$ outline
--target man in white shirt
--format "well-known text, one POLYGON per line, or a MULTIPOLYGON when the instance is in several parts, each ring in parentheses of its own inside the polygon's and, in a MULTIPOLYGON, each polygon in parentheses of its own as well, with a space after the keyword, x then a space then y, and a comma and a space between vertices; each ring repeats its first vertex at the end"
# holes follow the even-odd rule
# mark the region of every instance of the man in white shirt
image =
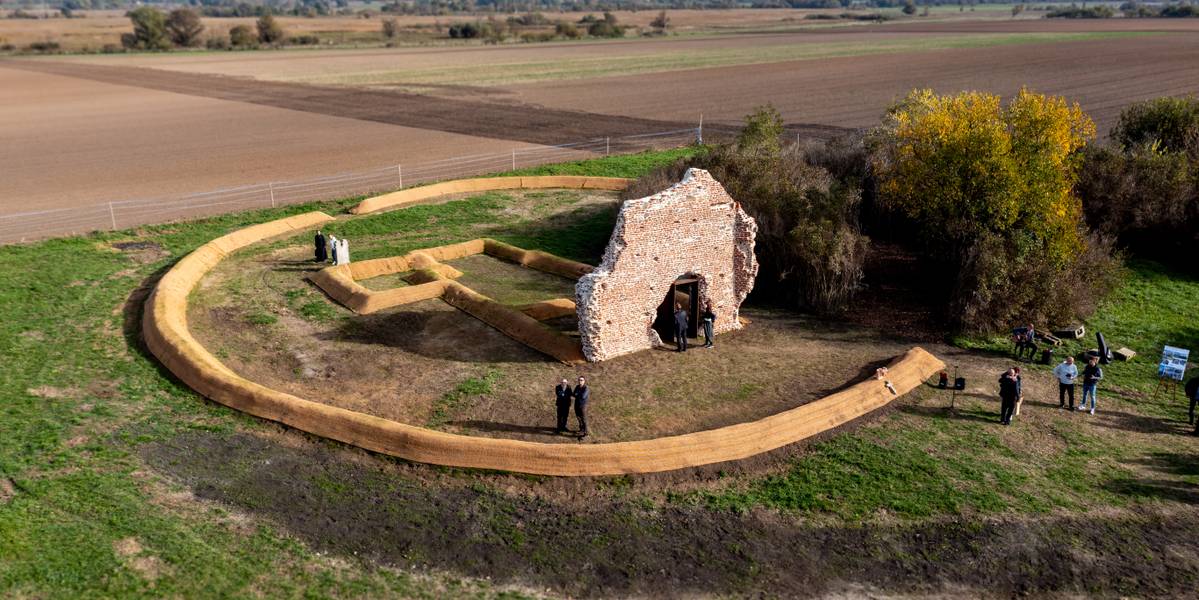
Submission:
POLYGON ((1058 378, 1059 382, 1059 408, 1064 408, 1067 394, 1069 398, 1069 406, 1070 410, 1074 410, 1075 400, 1075 383, 1078 373, 1073 357, 1067 357, 1064 361, 1055 367, 1053 371, 1054 376, 1058 378))

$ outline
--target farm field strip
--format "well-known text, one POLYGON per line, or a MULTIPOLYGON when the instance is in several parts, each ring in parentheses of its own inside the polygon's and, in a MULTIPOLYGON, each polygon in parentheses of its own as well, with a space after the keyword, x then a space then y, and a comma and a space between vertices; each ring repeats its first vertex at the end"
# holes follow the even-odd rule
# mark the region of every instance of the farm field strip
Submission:
POLYGON ((894 54, 715 68, 697 72, 672 72, 578 81, 546 82, 499 88, 511 94, 506 100, 551 107, 569 106, 577 110, 604 112, 619 107, 619 113, 658 118, 701 113, 714 122, 735 122, 757 105, 772 103, 789 122, 863 128, 875 124, 888 106, 914 88, 930 87, 942 92, 972 89, 1011 95, 1024 85, 1041 92, 1059 94, 1078 102, 1095 118, 1102 132, 1112 125, 1121 107, 1132 101, 1161 95, 1199 92, 1199 70, 1192 68, 1199 53, 1199 37, 1170 34, 1110 40, 1081 41, 1068 44, 1031 44, 1005 47, 1000 56, 992 48, 963 48, 951 52, 894 54))
POLYGON ((550 44, 489 49, 457 48, 351 51, 302 51, 282 53, 264 53, 243 57, 226 53, 198 53, 128 57, 69 57, 70 62, 130 65, 177 71, 231 75, 265 80, 325 85, 425 87, 446 86, 490 87, 528 83, 583 79, 841 57, 1036 44, 1120 39, 1156 35, 1152 32, 1114 31, 1106 32, 1003 32, 962 34, 918 35, 890 32, 848 32, 838 35, 769 35, 550 44))

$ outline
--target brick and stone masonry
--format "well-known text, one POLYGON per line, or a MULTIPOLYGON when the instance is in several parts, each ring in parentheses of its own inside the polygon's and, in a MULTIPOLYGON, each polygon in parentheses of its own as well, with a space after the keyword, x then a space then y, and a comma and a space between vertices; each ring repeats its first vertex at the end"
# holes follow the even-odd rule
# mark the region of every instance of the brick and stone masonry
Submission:
POLYGON ((758 225, 706 170, 690 169, 679 183, 650 197, 624 201, 600 266, 580 279, 576 287, 577 312, 584 356, 590 361, 599 361, 657 346, 661 341, 652 325, 673 281, 686 274, 699 278, 700 307, 709 304, 716 315, 715 334, 740 329, 739 307, 752 288, 759 267, 753 250, 758 225))

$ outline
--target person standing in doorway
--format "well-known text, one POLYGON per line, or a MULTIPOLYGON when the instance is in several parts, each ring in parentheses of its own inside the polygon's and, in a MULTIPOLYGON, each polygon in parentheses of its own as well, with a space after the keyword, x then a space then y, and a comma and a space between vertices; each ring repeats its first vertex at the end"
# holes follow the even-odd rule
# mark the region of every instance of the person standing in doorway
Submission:
POLYGON ((1078 371, 1073 357, 1066 357, 1065 360, 1054 368, 1053 375, 1059 380, 1059 408, 1065 408, 1067 396, 1069 400, 1069 410, 1074 410, 1075 406, 1075 381, 1078 375, 1078 371))
POLYGON ((586 419, 586 409, 590 394, 585 377, 580 376, 572 394, 574 402, 574 409, 576 417, 579 422, 579 438, 585 438, 588 434, 588 429, 586 419))
POLYGON ((716 316, 711 309, 711 305, 707 304, 701 316, 705 339, 704 348, 712 348, 714 334, 713 329, 716 316))
POLYGON ((322 263, 327 260, 327 246, 326 248, 327 241, 322 232, 318 230, 314 238, 315 262, 322 263))
POLYGON ((683 307, 682 303, 676 303, 676 310, 674 314, 674 323, 676 346, 676 352, 685 352, 687 349, 687 336, 688 332, 689 316, 687 312, 683 307))
POLYGON ((1008 369, 999 377, 999 393, 1001 400, 1001 409, 1000 422, 1004 425, 1010 425, 1018 395, 1018 383, 1014 369, 1008 369))
POLYGON ((1090 406, 1089 413, 1094 416, 1097 402, 1096 394, 1098 382, 1103 379, 1103 372, 1099 364, 1099 357, 1092 355, 1083 371, 1082 397, 1077 410, 1086 410, 1088 396, 1090 399, 1090 406))
POLYGON ((573 395, 573 391, 567 379, 563 377, 555 388, 556 406, 556 423, 555 434, 564 434, 567 430, 567 422, 572 402, 573 395))

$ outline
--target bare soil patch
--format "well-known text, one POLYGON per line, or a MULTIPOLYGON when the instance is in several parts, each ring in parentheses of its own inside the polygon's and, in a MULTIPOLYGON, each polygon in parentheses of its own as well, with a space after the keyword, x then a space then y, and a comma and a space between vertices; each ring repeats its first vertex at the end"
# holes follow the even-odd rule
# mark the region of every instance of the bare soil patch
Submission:
MULTIPOLYGON (((6 133, 0 154, 7 175, 0 179, 0 214, 82 206, 133 199, 150 199, 272 181, 298 180, 401 163, 433 160, 490 152, 503 152, 530 145, 517 141, 484 138, 482 131, 454 134, 396 125, 401 119, 359 119, 333 102, 327 109, 310 113, 297 105, 266 105, 254 102, 256 83, 243 82, 222 94, 218 85, 194 80, 191 88, 173 85, 142 86, 136 77, 101 77, 101 66, 74 66, 80 71, 66 76, 12 68, 18 63, 0 60, 0 129, 6 133), (213 95, 196 91, 213 85, 213 95)), ((248 196, 228 208, 271 205, 268 196, 248 196)), ((96 208, 97 221, 106 224, 109 214, 107 205, 96 208)), ((344 98, 352 103, 371 103, 370 98, 344 98)), ((118 227, 122 225, 122 206, 117 206, 118 227)))
POLYGON ((255 434, 188 432, 175 439, 142 446, 141 455, 150 465, 195 490, 197 496, 271 521, 319 551, 405 568, 432 568, 576 596, 594 597, 739 595, 833 596, 945 594, 983 596, 1128 594, 1179 598, 1191 593, 1198 549, 1193 535, 1199 519, 1193 507, 1047 516, 955 517, 915 522, 822 525, 767 511, 739 513, 692 506, 629 502, 616 485, 584 484, 567 500, 542 493, 526 494, 446 477, 420 477, 404 466, 356 459, 357 453, 311 440, 296 444, 279 444, 255 434))

